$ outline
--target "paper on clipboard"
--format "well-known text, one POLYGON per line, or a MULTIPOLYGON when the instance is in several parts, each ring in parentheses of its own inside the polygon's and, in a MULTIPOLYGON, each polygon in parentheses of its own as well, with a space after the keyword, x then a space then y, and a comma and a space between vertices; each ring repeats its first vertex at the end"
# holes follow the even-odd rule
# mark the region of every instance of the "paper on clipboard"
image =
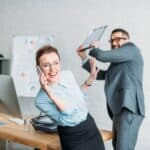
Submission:
POLYGON ((84 41, 82 45, 83 47, 84 48, 89 47, 92 42, 95 41, 99 41, 102 36, 104 32, 107 27, 106 25, 104 26, 98 27, 93 29, 92 31, 87 37, 84 41))

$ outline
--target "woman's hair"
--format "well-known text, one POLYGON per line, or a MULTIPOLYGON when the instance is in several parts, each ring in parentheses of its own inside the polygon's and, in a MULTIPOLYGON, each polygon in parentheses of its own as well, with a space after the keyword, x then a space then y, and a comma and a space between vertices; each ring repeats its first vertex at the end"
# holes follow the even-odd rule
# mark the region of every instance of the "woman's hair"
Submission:
POLYGON ((58 56, 60 60, 60 54, 59 54, 57 49, 49 45, 46 45, 38 49, 38 51, 36 53, 36 65, 39 65, 39 60, 42 55, 52 53, 56 53, 58 56))

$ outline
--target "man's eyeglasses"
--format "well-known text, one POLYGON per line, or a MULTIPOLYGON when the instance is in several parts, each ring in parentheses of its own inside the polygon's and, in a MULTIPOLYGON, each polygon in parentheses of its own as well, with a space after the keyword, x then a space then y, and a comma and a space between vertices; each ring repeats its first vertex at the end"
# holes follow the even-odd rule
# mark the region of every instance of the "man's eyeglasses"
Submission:
POLYGON ((128 38, 122 37, 115 37, 117 38, 111 39, 110 38, 109 42, 112 43, 115 41, 119 42, 121 40, 126 40, 128 38))
POLYGON ((50 63, 46 63, 41 65, 42 69, 46 71, 53 67, 53 68, 57 68, 59 66, 60 62, 55 62, 51 64, 50 63))

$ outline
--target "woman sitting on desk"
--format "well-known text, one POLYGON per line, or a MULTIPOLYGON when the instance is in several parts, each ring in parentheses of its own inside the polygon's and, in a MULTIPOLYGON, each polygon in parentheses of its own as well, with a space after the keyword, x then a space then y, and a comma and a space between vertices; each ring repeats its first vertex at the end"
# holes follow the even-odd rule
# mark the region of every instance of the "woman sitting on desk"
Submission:
POLYGON ((49 46, 44 46, 37 51, 36 56, 36 63, 40 71, 39 80, 41 88, 36 97, 36 106, 46 114, 57 124, 58 128, 58 133, 60 137, 61 145, 63 150, 104 150, 104 146, 102 138, 96 125, 93 119, 89 113, 87 108, 87 104, 85 100, 85 94, 83 94, 96 78, 97 72, 95 65, 95 60, 91 58, 91 73, 89 77, 80 89, 77 84, 72 73, 73 72, 61 70, 60 56, 56 48, 49 46))

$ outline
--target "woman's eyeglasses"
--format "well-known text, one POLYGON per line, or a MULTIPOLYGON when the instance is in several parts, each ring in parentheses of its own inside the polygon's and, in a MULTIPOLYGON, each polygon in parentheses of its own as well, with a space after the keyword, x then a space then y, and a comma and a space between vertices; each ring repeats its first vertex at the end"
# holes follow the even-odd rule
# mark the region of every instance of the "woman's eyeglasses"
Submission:
POLYGON ((53 67, 53 68, 57 68, 58 67, 60 63, 59 62, 55 62, 51 64, 50 63, 46 63, 41 65, 42 69, 46 71, 53 67))

